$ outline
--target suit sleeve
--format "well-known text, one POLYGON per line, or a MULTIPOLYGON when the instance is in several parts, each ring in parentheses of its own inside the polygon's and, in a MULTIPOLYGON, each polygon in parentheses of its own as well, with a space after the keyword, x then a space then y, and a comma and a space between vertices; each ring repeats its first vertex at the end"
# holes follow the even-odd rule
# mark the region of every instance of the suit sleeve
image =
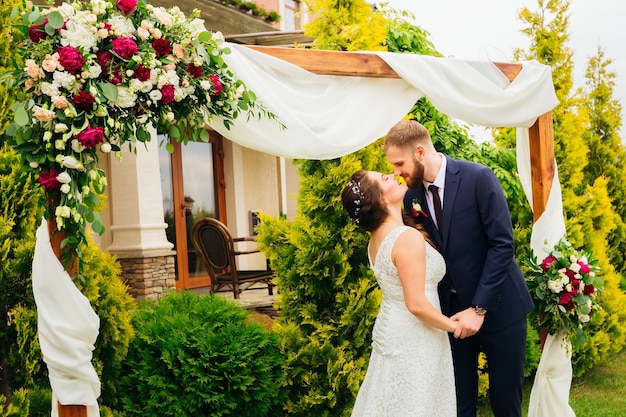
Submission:
POLYGON ((488 310, 493 309, 497 303, 502 284, 507 278, 514 259, 514 243, 510 213, 501 185, 493 172, 486 168, 480 171, 477 183, 477 204, 487 245, 487 252, 481 276, 472 301, 473 305, 479 305, 488 310))

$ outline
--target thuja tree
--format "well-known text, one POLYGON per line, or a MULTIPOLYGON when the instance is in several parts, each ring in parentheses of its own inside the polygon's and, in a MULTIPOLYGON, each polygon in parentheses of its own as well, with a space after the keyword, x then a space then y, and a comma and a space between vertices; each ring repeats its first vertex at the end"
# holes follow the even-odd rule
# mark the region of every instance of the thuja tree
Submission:
MULTIPOLYGON (((34 247, 33 233, 43 212, 38 206, 39 194, 32 177, 21 171, 19 158, 6 143, 3 133, 8 124, 12 98, 7 92, 7 85, 0 82, 0 318, 0 389, 2 394, 10 400, 12 395, 16 371, 9 363, 9 354, 16 338, 14 327, 11 326, 11 314, 17 305, 33 305, 32 291, 30 289, 30 269, 34 247)), ((11 26, 8 22, 10 11, 20 0, 6 0, 0 6, 0 73, 4 73, 12 64, 11 26)))
MULTIPOLYGON (((600 176, 594 177, 588 167, 587 153, 594 144, 593 136, 598 133, 590 122, 591 109, 584 104, 587 99, 583 94, 573 94, 573 53, 567 46, 568 12, 569 2, 562 0, 538 0, 539 10, 535 13, 524 7, 518 16, 526 26, 523 31, 531 40, 529 51, 517 50, 516 59, 535 59, 552 67, 555 90, 560 103, 553 111, 555 153, 562 190, 564 215, 566 219, 567 239, 576 247, 584 247, 592 251, 602 269, 605 282, 605 291, 600 300, 604 309, 593 316, 592 321, 586 325, 593 336, 581 347, 573 351, 574 374, 578 375, 591 367, 610 352, 621 350, 625 343, 626 330, 623 292, 619 291, 619 277, 609 259, 608 236, 615 227, 616 215, 611 205, 607 179, 600 176)), ((598 115, 591 115, 599 121, 598 115)))
POLYGON ((585 76, 586 82, 580 94, 587 98, 582 102, 589 116, 589 126, 584 138, 589 148, 588 163, 584 170, 586 183, 594 184, 597 178, 603 177, 608 181, 607 188, 611 200, 611 204, 616 214, 614 228, 609 234, 609 255, 611 263, 622 276, 622 290, 626 290, 626 222, 626 185, 623 180, 626 176, 626 149, 619 135, 623 122, 621 117, 622 105, 614 96, 615 80, 616 74, 611 69, 612 60, 605 57, 605 51, 599 46, 596 55, 589 59, 585 76))

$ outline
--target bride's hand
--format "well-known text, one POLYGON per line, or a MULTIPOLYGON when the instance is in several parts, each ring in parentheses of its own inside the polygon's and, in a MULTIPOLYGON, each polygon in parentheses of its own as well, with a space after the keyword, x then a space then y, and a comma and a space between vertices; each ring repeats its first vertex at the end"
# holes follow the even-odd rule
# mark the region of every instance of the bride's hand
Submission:
POLYGON ((462 339, 472 336, 477 333, 480 329, 484 321, 484 316, 479 315, 475 312, 474 308, 471 307, 467 309, 459 312, 452 316, 451 319, 459 321, 457 327, 454 333, 454 337, 462 339))

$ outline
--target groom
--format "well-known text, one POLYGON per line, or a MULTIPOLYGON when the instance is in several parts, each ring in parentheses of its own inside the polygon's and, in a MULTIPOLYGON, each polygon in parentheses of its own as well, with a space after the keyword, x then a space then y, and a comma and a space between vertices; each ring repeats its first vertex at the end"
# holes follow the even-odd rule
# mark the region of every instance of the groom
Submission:
POLYGON ((395 125, 388 133, 384 143, 384 149, 396 175, 404 178, 409 188, 404 199, 405 211, 425 228, 446 260, 447 272, 438 289, 443 313, 459 319, 459 326, 451 339, 457 394, 457 416, 462 417, 475 417, 478 391, 478 356, 481 350, 486 353, 490 383, 490 400, 495 417, 522 417, 521 406, 526 340, 526 315, 534 307, 524 279, 514 257, 514 245, 509 210, 500 184, 492 171, 481 164, 453 159, 436 151, 426 128, 416 121, 404 120, 395 125))

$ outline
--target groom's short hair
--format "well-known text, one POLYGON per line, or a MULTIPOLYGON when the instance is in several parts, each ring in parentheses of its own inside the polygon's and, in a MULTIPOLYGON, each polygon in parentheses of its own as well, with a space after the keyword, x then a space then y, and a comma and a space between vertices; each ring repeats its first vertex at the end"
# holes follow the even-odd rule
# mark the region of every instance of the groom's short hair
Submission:
POLYGON ((426 145, 432 143, 430 135, 427 129, 420 123, 414 120, 401 120, 390 129, 384 141, 383 146, 386 151, 390 145, 406 151, 412 151, 417 144, 426 145))

